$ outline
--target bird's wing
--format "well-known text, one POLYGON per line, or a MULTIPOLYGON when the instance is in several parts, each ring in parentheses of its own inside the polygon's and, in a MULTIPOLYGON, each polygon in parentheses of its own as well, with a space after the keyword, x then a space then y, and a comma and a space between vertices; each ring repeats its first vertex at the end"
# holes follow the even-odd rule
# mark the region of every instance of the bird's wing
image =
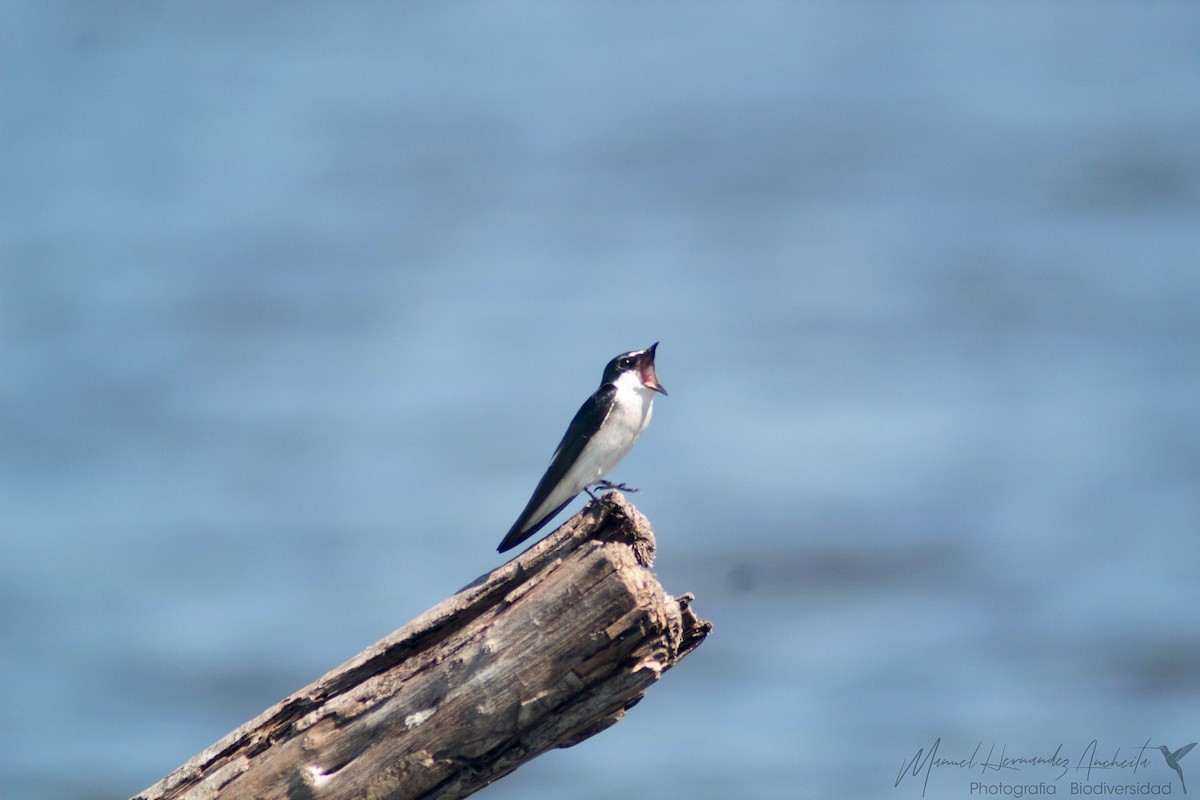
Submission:
POLYGON ((572 482, 563 482, 571 468, 578 460, 593 433, 599 429, 614 407, 615 386, 605 384, 585 402, 575 416, 555 451, 548 469, 537 485, 527 505, 500 544, 498 551, 504 552, 530 537, 567 505, 585 486, 574 486, 572 482))
POLYGON ((1180 748, 1172 754, 1172 758, 1177 761, 1187 754, 1197 743, 1193 742, 1180 748))

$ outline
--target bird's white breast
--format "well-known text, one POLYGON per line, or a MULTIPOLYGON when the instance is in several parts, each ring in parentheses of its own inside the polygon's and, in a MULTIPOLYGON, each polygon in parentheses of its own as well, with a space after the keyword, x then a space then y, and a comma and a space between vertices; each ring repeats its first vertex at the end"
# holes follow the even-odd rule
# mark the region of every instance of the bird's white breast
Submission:
POLYGON ((586 487, 597 482, 614 467, 631 448, 649 423, 652 413, 654 391, 644 386, 635 371, 620 374, 615 384, 617 390, 611 411, 558 485, 540 505, 530 519, 532 524, 586 487))
POLYGON ((579 459, 579 475, 577 480, 582 480, 578 490, 599 480, 626 454, 649 424, 652 413, 654 392, 643 385, 635 371, 621 373, 616 382, 616 392, 613 408, 600 429, 584 449, 579 459))

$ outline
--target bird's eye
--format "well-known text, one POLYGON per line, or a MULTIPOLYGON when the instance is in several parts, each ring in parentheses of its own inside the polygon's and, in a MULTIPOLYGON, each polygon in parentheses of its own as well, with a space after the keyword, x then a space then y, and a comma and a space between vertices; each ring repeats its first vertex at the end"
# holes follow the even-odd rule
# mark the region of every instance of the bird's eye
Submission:
POLYGON ((633 358, 629 356, 624 356, 619 360, 618 365, 622 370, 626 370, 632 368, 634 364, 633 358))

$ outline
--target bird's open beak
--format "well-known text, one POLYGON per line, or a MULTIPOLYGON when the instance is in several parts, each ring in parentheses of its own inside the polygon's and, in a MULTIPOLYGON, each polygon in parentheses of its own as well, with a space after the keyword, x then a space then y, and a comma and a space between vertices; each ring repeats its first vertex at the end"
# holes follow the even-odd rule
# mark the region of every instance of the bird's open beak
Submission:
POLYGON ((658 381, 654 362, 655 352, 658 342, 656 342, 644 352, 639 365, 640 377, 644 385, 649 388, 667 396, 667 392, 658 381))

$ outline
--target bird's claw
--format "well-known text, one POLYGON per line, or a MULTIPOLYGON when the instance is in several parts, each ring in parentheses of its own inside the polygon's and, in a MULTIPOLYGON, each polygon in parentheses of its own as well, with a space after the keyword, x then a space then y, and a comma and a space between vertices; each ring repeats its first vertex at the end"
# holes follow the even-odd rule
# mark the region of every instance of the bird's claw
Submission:
POLYGON ((636 493, 640 490, 636 488, 627 486, 623 482, 619 483, 614 483, 607 480, 602 480, 594 484, 598 490, 607 491, 621 491, 631 493, 636 493))

